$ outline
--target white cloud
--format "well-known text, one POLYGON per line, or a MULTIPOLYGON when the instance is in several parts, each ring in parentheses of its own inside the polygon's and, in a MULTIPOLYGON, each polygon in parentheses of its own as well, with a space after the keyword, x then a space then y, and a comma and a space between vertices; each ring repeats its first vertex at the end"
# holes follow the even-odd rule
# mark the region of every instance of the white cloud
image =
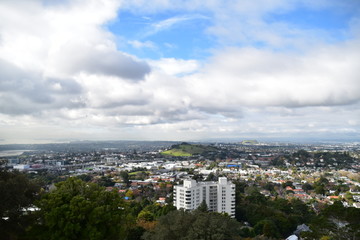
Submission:
POLYGON ((80 83, 84 90, 84 99, 87 104, 87 107, 94 108, 109 108, 126 105, 143 105, 147 103, 152 97, 151 91, 144 91, 140 85, 135 85, 130 82, 113 77, 108 77, 93 75, 82 74, 76 77, 78 83, 80 83))
POLYGON ((155 70, 156 69, 157 69, 167 74, 171 75, 186 74, 193 73, 200 69, 200 64, 198 61, 194 60, 187 60, 171 58, 163 58, 159 60, 149 60, 149 62, 155 70))
MULTIPOLYGON (((208 19, 212 24, 205 30, 209 34, 216 37, 220 45, 225 46, 229 45, 256 46, 262 45, 269 46, 279 49, 285 49, 300 48, 304 49, 320 40, 327 42, 331 42, 335 41, 341 37, 347 38, 349 35, 339 36, 345 33, 340 31, 335 34, 329 31, 316 27, 301 27, 285 20, 273 20, 272 14, 282 15, 301 8, 311 11, 325 12, 330 11, 334 12, 338 15, 358 16, 360 12, 360 4, 355 0, 347 1, 327 0, 316 1, 302 0, 291 1, 283 0, 260 0, 256 1, 246 0, 239 1, 227 0, 221 0, 203 1, 195 0, 189 1, 167 0, 156 0, 151 2, 143 0, 123 1, 122 9, 133 12, 136 14, 154 14, 158 12, 173 11, 184 11, 196 14, 200 12, 202 17, 208 19)), ((165 28, 182 19, 176 16, 158 24, 160 29, 165 28)), ((157 32, 156 27, 151 30, 157 32)))
POLYGON ((197 19, 206 19, 207 17, 201 15, 195 14, 197 15, 188 15, 176 16, 172 17, 153 23, 149 26, 149 29, 142 34, 142 37, 150 37, 148 36, 154 35, 162 31, 164 31, 174 27, 179 24, 197 19))
MULTIPOLYGON (((265 22, 264 16, 273 11, 287 11, 299 4, 311 4, 304 1, 291 2, 278 0, 257 2, 251 1, 117 1, 78 1, 43 6, 40 1, 4 1, 0 5, 0 136, 5 139, 31 138, 35 131, 39 138, 71 138, 80 136, 84 139, 149 139, 188 140, 214 137, 253 136, 293 136, 303 133, 311 136, 318 133, 359 135, 360 67, 360 44, 357 29, 359 22, 355 19, 351 20, 352 39, 330 44, 311 30, 293 29, 290 24, 265 22), (142 60, 118 50, 114 35, 102 26, 115 18, 120 7, 132 8, 138 6, 134 11, 155 13, 167 9, 188 11, 188 15, 177 15, 155 24, 147 34, 154 34, 202 16, 213 16, 208 32, 216 36, 219 42, 211 57, 202 61, 193 59, 163 58, 156 60, 142 60), (255 40, 267 44, 260 48, 250 47, 255 40)), ((124 42, 136 48, 155 48, 165 43, 124 39, 124 42)))
POLYGON ((284 106, 291 107, 322 106, 343 105, 355 103, 360 100, 360 87, 358 67, 360 59, 357 53, 360 49, 358 42, 352 42, 334 47, 330 45, 319 48, 314 47, 307 52, 301 55, 290 53, 277 52, 270 50, 260 50, 252 48, 233 48, 222 51, 213 57, 211 63, 204 68, 200 74, 196 74, 188 78, 188 82, 193 86, 190 90, 194 90, 192 96, 200 106, 207 104, 211 106, 235 107, 240 106, 284 106), (202 88, 201 92, 197 91, 202 88))
MULTIPOLYGON (((150 70, 149 66, 144 62, 117 50, 113 35, 105 30, 100 26, 115 17, 119 6, 119 1, 105 0, 103 1, 87 1, 85 5, 83 1, 72 1, 64 4, 42 5, 40 1, 5 1, 0 4, 0 34, 2 38, 0 46, 0 66, 2 70, 0 94, 1 111, 10 114, 36 114, 44 110, 63 107, 72 108, 82 108, 90 103, 84 102, 89 94, 86 84, 79 84, 77 76, 81 74, 106 76, 112 76, 118 78, 120 82, 124 79, 132 81, 142 80, 150 70)), ((125 102, 137 102, 134 100, 129 100, 125 102)), ((112 89, 110 83, 108 88, 112 89)), ((96 87, 104 86, 100 84, 96 87)))
POLYGON ((140 49, 144 48, 155 49, 157 48, 155 44, 153 42, 149 41, 144 41, 144 42, 136 40, 131 40, 133 41, 128 41, 129 44, 135 48, 140 49))
POLYGON ((89 74, 96 74, 113 76, 133 80, 142 80, 146 74, 151 70, 145 62, 141 62, 132 57, 120 52, 113 48, 109 48, 105 45, 99 44, 89 44, 86 42, 70 41, 65 45, 63 45, 59 51, 53 55, 49 62, 52 66, 52 73, 60 72, 60 74, 66 74, 72 76, 82 72, 85 72, 89 74))

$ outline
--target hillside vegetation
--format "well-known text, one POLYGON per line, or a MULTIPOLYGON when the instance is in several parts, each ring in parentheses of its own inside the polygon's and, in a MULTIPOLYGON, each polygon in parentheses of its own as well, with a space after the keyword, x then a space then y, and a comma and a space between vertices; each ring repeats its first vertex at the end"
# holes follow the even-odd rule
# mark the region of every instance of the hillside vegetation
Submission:
POLYGON ((258 141, 256 140, 243 140, 241 143, 241 144, 246 145, 254 145, 258 144, 258 141))
POLYGON ((206 152, 214 151, 217 149, 215 148, 210 146, 200 145, 194 144, 182 143, 180 144, 174 145, 168 150, 161 153, 161 154, 165 155, 176 156, 182 156, 186 157, 187 156, 191 156, 205 153, 206 152))

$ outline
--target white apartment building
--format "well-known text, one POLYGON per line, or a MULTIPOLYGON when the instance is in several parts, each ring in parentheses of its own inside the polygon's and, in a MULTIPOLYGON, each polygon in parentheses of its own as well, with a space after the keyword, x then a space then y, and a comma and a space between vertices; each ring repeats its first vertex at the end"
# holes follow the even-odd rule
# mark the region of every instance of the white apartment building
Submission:
POLYGON ((197 182, 194 180, 184 180, 183 185, 174 186, 174 204, 177 209, 193 210, 198 208, 204 199, 209 211, 223 213, 228 213, 233 219, 235 216, 235 184, 228 182, 226 177, 220 177, 217 182, 197 182))

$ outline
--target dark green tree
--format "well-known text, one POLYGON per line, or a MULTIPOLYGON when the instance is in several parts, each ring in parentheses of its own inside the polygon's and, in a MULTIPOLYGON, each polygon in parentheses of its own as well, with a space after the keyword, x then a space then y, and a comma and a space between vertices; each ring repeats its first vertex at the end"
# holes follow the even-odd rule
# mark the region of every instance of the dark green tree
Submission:
POLYGON ((297 157, 303 159, 309 158, 311 156, 310 153, 305 150, 302 149, 293 154, 293 157, 297 157))
POLYGON ((192 178, 193 179, 197 181, 202 181, 203 179, 203 175, 201 174, 194 174, 192 178))
MULTIPOLYGON (((267 238, 280 238, 278 237, 287 238, 295 230, 297 225, 309 222, 314 214, 307 205, 298 199, 288 200, 280 198, 271 199, 266 197, 260 193, 256 187, 245 187, 245 194, 243 194, 236 192, 236 201, 235 216, 238 221, 248 222, 250 226, 254 226, 254 232, 267 238)), ((247 237, 252 234, 245 229, 241 234, 242 237, 247 237)))
POLYGON ((238 195, 242 193, 245 193, 245 188, 247 187, 247 183, 242 181, 237 180, 235 181, 234 182, 235 186, 236 184, 236 195, 238 195))
POLYGON ((40 186, 36 183, 28 179, 25 174, 18 172, 9 172, 0 168, 0 233, 1 239, 15 239, 24 232, 25 228, 31 223, 32 219, 30 215, 26 214, 28 207, 31 207, 35 199, 39 196, 40 186))
POLYGON ((266 236, 267 237, 280 237, 278 231, 278 230, 274 222, 270 220, 264 220, 259 222, 255 225, 254 229, 257 234, 262 235, 262 234, 266 236))
POLYGON ((153 232, 147 232, 142 236, 146 240, 166 240, 170 239, 174 240, 187 239, 196 239, 219 240, 234 239, 234 237, 239 236, 240 230, 240 223, 230 217, 215 213, 202 212, 197 210, 192 212, 178 211, 173 211, 166 215, 160 218, 158 223, 153 232))
POLYGON ((204 199, 198 207, 197 210, 203 212, 207 212, 208 211, 208 207, 204 199))
POLYGON ((93 179, 92 176, 91 176, 88 174, 83 174, 76 177, 83 181, 88 182, 92 180, 93 179))
POLYGON ((104 188, 92 183, 88 183, 76 178, 70 178, 55 185, 57 189, 45 195, 38 203, 38 207, 40 208, 38 224, 33 227, 29 233, 36 239, 97 239, 118 239, 124 231, 123 226, 124 208, 124 204, 119 195, 115 192, 107 192, 104 188))
POLYGON ((307 192, 310 190, 313 190, 313 186, 311 184, 307 183, 306 183, 302 185, 302 189, 307 192))
POLYGON ((218 179, 218 177, 212 172, 211 171, 205 180, 206 181, 217 181, 218 179))
POLYGON ((128 186, 130 185, 130 180, 129 175, 127 171, 121 171, 120 174, 120 176, 125 184, 128 186))
POLYGON ((360 239, 360 209, 355 208, 351 207, 344 207, 340 201, 337 201, 332 204, 328 206, 321 211, 320 214, 313 218, 310 224, 311 232, 302 233, 302 236, 308 239, 320 239, 323 237, 327 236, 331 239, 347 240, 350 239, 360 239))
POLYGON ((326 190, 324 186, 322 185, 317 185, 314 190, 315 190, 315 193, 323 195, 326 193, 326 190))
POLYGON ((329 181, 325 176, 321 176, 318 181, 315 182, 315 185, 326 185, 330 182, 329 181))
POLYGON ((115 183, 112 181, 110 177, 108 177, 102 176, 101 178, 97 180, 97 184, 101 186, 107 187, 114 186, 115 183))
POLYGON ((278 167, 281 166, 285 166, 285 160, 284 162, 285 158, 283 156, 279 156, 275 158, 271 161, 271 165, 278 166, 278 167))

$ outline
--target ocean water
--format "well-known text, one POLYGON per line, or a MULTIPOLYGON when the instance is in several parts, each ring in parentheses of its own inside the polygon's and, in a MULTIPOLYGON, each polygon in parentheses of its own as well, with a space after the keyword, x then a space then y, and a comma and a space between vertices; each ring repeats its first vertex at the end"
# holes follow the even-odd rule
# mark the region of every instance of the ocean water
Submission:
POLYGON ((0 151, 0 157, 14 156, 18 156, 29 150, 7 150, 3 151, 0 151))

